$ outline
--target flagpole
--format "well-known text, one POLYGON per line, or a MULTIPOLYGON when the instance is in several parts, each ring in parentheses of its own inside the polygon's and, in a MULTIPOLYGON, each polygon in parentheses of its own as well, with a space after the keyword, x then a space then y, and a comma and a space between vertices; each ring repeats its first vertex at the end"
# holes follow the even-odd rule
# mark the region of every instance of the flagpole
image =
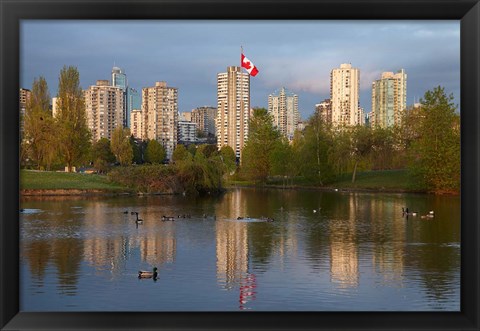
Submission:
POLYGON ((240 136, 241 142, 240 146, 243 146, 240 150, 240 155, 241 157, 241 152, 243 148, 244 142, 244 129, 245 131, 244 124, 244 114, 243 95, 243 77, 242 72, 243 74, 242 67, 243 69, 242 63, 243 47, 241 44, 241 54, 240 73, 240 98, 241 96, 240 103, 241 112, 240 114, 241 124, 240 128, 241 128, 240 136))

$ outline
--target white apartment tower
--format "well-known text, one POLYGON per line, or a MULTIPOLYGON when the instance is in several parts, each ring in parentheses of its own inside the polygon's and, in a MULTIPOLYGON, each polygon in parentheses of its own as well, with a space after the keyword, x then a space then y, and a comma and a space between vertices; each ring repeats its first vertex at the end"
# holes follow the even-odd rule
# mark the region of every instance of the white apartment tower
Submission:
POLYGON ((298 102, 298 96, 282 87, 282 88, 269 95, 268 104, 268 112, 273 116, 273 124, 277 127, 281 134, 282 134, 290 140, 293 140, 294 133, 297 127, 299 119, 298 102))
POLYGON ((331 71, 331 84, 330 88, 332 116, 332 124, 335 126, 353 126, 359 124, 358 119, 360 118, 359 111, 360 111, 359 102, 360 71, 356 68, 352 68, 352 64, 341 64, 340 68, 336 68, 331 71))
POLYGON ((142 88, 142 105, 144 138, 157 140, 165 149, 167 153, 167 158, 170 159, 177 143, 178 131, 178 88, 168 87, 166 82, 156 82, 155 87, 142 88))
POLYGON ((227 67, 227 72, 217 74, 217 113, 216 122, 217 146, 219 149, 226 145, 231 146, 238 158, 240 158, 241 152, 248 137, 249 129, 250 107, 250 78, 248 73, 243 73, 240 67, 234 66, 227 67))
POLYGON ((90 86, 84 93, 85 101, 87 124, 92 133, 92 140, 96 141, 102 138, 111 139, 112 132, 118 127, 123 127, 123 114, 124 94, 122 89, 110 85, 108 80, 98 80, 95 85, 90 86))
POLYGON ((400 69, 397 73, 389 72, 382 73, 381 79, 377 80, 372 83, 372 111, 374 115, 372 125, 374 127, 386 128, 400 124, 402 116, 406 108, 407 76, 404 69, 400 69))

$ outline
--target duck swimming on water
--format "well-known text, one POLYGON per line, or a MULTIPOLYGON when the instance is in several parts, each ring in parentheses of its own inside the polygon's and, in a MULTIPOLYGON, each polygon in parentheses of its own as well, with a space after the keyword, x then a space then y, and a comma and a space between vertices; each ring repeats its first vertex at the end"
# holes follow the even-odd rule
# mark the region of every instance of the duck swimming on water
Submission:
POLYGON ((144 271, 140 270, 138 273, 138 277, 139 279, 146 278, 152 278, 155 280, 158 278, 157 267, 155 267, 154 266, 153 271, 144 271))

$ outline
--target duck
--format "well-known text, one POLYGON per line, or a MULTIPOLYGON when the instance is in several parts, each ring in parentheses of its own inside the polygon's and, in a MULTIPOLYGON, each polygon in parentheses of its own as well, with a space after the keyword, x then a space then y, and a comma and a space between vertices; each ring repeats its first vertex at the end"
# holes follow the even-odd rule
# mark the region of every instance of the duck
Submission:
POLYGON ((124 214, 128 214, 129 213, 128 210, 126 210, 122 213, 124 214))
POLYGON ((175 221, 175 217, 172 216, 168 216, 162 215, 162 221, 175 221))
POLYGON ((143 220, 138 218, 138 212, 135 212, 136 216, 136 218, 135 222, 138 224, 143 223, 143 220))
POLYGON ((155 268, 154 266, 153 271, 144 271, 140 270, 138 273, 138 277, 139 279, 146 278, 152 278, 155 280, 157 279, 158 275, 157 270, 158 270, 156 266, 155 268))
POLYGON ((434 218, 434 211, 429 211, 429 213, 425 215, 422 215, 421 218, 434 218))

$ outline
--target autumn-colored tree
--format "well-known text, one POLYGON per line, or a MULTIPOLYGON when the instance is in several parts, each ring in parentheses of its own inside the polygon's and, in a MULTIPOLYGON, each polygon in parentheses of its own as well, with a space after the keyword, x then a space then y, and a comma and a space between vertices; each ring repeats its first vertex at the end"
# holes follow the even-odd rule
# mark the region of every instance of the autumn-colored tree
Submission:
POLYGON ((122 166, 131 165, 133 158, 133 149, 130 142, 130 138, 131 134, 129 128, 118 127, 112 132, 111 143, 111 149, 117 160, 122 166))
POLYGON ((59 145, 63 158, 67 165, 68 171, 72 171, 73 166, 79 165, 88 156, 88 152, 91 145, 91 133, 87 126, 85 111, 85 106, 83 92, 80 86, 80 82, 79 73, 75 66, 64 66, 60 73, 57 100, 58 117, 57 115, 59 145))

